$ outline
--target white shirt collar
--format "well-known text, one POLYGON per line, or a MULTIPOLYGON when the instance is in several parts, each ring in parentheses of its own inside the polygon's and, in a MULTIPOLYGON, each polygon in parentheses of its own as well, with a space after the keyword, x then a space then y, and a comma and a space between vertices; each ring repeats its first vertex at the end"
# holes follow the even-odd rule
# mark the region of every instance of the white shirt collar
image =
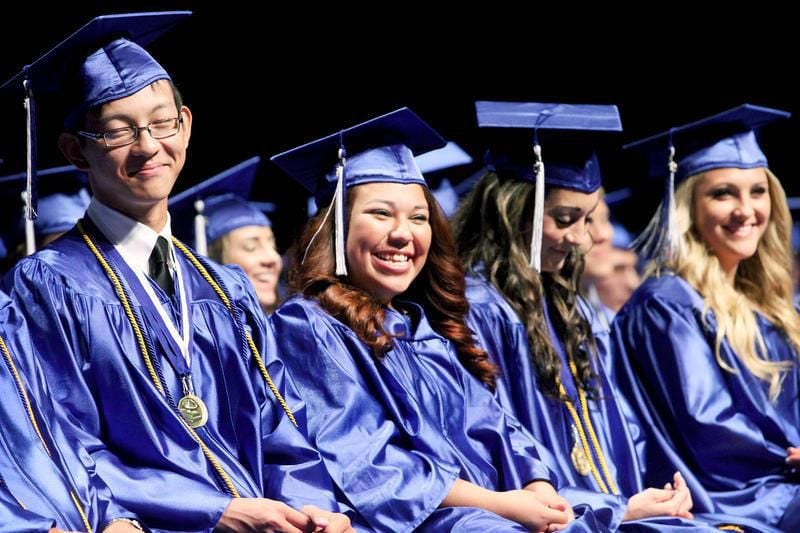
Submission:
POLYGON ((105 205, 94 196, 87 209, 88 216, 104 235, 114 246, 131 269, 149 274, 148 261, 151 253, 159 236, 165 237, 170 246, 170 267, 174 265, 173 247, 171 241, 171 220, 168 212, 166 225, 159 233, 149 227, 105 205))

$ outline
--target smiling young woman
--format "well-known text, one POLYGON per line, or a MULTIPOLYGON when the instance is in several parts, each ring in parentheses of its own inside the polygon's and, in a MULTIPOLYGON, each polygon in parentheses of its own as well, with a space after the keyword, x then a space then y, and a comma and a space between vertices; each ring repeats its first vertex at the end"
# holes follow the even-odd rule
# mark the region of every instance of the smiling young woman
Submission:
MULTIPOLYGON (((317 194, 317 204, 334 206, 312 218, 298 244, 290 285, 297 292, 270 317, 280 344, 309 409, 308 427, 334 479, 365 520, 377 531, 520 531, 554 529, 572 520, 573 510, 556 492, 532 438, 503 410, 493 393, 497 373, 465 322, 467 307, 463 274, 446 218, 415 163, 414 156, 445 144, 443 139, 406 108, 274 157, 275 162, 317 194), (340 155, 336 170, 324 165, 336 152, 340 155), (388 137, 403 144, 382 145, 388 137)), ((579 518, 581 530, 602 531, 607 529, 588 508, 579 518)))
POLYGON ((790 215, 781 183, 769 169, 754 130, 764 124, 789 115, 782 111, 745 105, 641 141, 641 148, 651 152, 661 168, 667 169, 667 148, 674 149, 674 210, 667 203, 650 227, 657 242, 675 244, 650 262, 647 279, 613 321, 613 337, 620 384, 634 404, 653 443, 649 450, 660 470, 691 467, 693 491, 704 509, 749 517, 785 531, 796 531, 800 526, 800 489, 796 468, 800 463, 795 448, 800 442, 798 350, 800 346, 800 319, 792 301, 790 238, 790 215), (659 223, 671 219, 674 225, 659 223))

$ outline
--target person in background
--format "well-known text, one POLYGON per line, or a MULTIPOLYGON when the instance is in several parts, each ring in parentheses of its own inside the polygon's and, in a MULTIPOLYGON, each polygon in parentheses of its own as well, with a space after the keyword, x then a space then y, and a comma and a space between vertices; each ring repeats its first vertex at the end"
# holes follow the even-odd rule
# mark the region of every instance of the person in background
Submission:
POLYGON ((12 248, 9 260, 12 264, 18 259, 25 256, 27 240, 33 241, 35 249, 40 249, 49 244, 74 226, 78 219, 85 213, 90 201, 90 195, 87 189, 88 178, 86 174, 72 165, 68 165, 39 170, 37 190, 38 199, 37 216, 32 224, 27 224, 22 212, 23 204, 22 195, 25 189, 26 176, 25 172, 0 177, 0 188, 4 202, 8 209, 1 216, 6 237, 12 248))
POLYGON ((599 202, 593 214, 589 230, 592 242, 589 250, 585 253, 584 270, 581 276, 581 289, 602 325, 608 328, 615 315, 640 283, 637 267, 637 257, 635 252, 628 249, 624 239, 629 236, 625 230, 618 232, 619 225, 612 223, 610 210, 605 193, 601 187, 599 202))
POLYGON ((220 264, 240 266, 252 284, 262 310, 267 314, 271 314, 280 302, 278 287, 282 266, 282 259, 277 249, 271 221, 262 210, 262 205, 247 201, 261 157, 255 156, 172 197, 169 208, 175 219, 184 222, 176 225, 176 234, 185 239, 194 241, 196 251, 220 264), (189 212, 195 212, 195 222, 193 231, 189 231, 189 212), (204 239, 197 239, 197 231, 204 233, 204 239))

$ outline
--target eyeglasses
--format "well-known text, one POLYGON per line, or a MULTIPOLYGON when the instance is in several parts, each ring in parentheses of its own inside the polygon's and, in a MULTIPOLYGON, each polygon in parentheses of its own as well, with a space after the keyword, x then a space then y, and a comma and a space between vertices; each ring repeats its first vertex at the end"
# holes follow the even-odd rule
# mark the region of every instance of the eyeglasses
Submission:
POLYGON ((101 133, 97 133, 82 131, 77 131, 78 135, 91 139, 98 140, 102 139, 107 147, 118 147, 132 144, 137 141, 141 132, 146 129, 153 139, 165 139, 176 135, 180 130, 183 120, 180 115, 179 117, 153 121, 145 126, 132 126, 112 129, 101 133))

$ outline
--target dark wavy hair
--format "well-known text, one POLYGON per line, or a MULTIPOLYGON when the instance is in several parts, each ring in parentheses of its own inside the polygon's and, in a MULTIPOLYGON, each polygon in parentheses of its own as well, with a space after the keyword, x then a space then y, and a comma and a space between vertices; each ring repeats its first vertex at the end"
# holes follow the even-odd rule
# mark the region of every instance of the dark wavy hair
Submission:
MULTIPOLYGON (((379 360, 392 348, 393 336, 384 329, 385 308, 371 294, 349 283, 347 278, 335 276, 334 228, 332 215, 325 219, 325 208, 321 210, 307 225, 298 241, 290 252, 294 257, 288 276, 290 291, 315 299, 329 314, 350 327, 371 350, 374 357, 379 360), (319 229, 316 239, 310 242, 319 229)), ((432 230, 431 244, 425 266, 401 298, 421 304, 434 330, 454 344, 461 363, 469 372, 490 388, 495 386, 497 371, 484 350, 479 347, 465 321, 468 305, 465 296, 465 281, 448 221, 432 194, 427 188, 423 188, 430 214, 429 222, 432 230)), ((347 191, 348 219, 350 214, 356 186, 347 191)))
POLYGON ((591 366, 590 359, 596 348, 590 324, 580 311, 578 285, 583 268, 583 255, 577 250, 570 252, 560 272, 539 274, 529 266, 529 254, 534 184, 513 180, 504 180, 491 171, 486 173, 462 203, 452 222, 460 256, 465 269, 474 273, 480 264, 484 267, 483 274, 494 287, 498 289, 517 314, 525 326, 531 357, 536 369, 539 389, 551 398, 560 398, 559 388, 561 363, 551 341, 544 315, 543 305, 548 305, 549 314, 570 358, 575 362, 581 388, 592 397, 596 397, 595 375, 591 366))

